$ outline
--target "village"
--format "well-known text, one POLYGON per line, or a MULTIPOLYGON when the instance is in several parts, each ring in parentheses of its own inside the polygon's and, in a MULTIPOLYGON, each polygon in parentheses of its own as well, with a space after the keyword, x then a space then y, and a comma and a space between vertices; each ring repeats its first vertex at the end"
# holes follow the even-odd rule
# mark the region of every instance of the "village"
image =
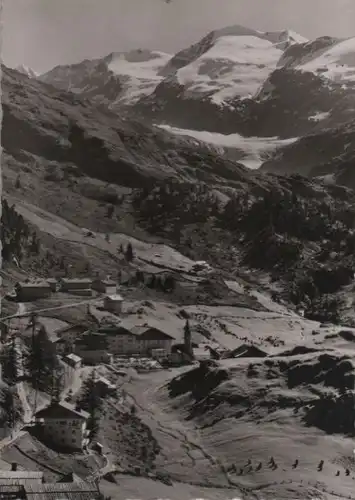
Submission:
MULTIPOLYGON (((220 362, 226 367, 251 365, 278 354, 286 346, 295 347, 307 337, 319 343, 314 322, 307 322, 299 310, 291 311, 261 289, 252 289, 242 276, 235 282, 201 262, 190 262, 182 269, 165 262, 161 268, 157 259, 149 263, 136 259, 133 266, 120 266, 114 275, 97 272, 94 276, 73 273, 36 278, 19 270, 11 269, 16 279, 8 280, 4 300, 8 313, 1 316, 0 396, 9 409, 0 430, 0 489, 4 498, 29 498, 33 495, 45 500, 59 497, 75 500, 103 500, 110 497, 119 500, 122 481, 152 481, 162 487, 173 487, 175 481, 198 481, 201 476, 217 485, 225 466, 209 460, 205 450, 197 447, 193 432, 177 423, 175 415, 162 414, 171 380, 177 381, 186 374, 212 369, 220 362), (174 453, 172 458, 166 453, 171 447, 174 453), (288 334, 290 328, 295 330, 291 338, 288 334), (181 469, 176 469, 179 460, 181 469)), ((233 471, 243 470, 229 464, 226 478, 233 487, 233 471)), ((187 390, 198 391, 201 386, 196 378, 187 390)), ((260 473, 260 464, 255 464, 255 473, 260 473)))
MULTIPOLYGON (((15 363, 16 380, 9 380, 8 373, 2 373, 2 379, 14 387, 22 407, 21 418, 3 428, 0 444, 1 475, 1 490, 3 495, 13 498, 32 498, 31 495, 41 495, 43 499, 52 491, 66 498, 94 499, 102 497, 98 485, 98 479, 109 472, 119 469, 117 459, 117 450, 110 449, 110 426, 114 418, 135 420, 133 404, 126 398, 123 384, 132 369, 137 373, 145 373, 193 364, 196 358, 205 359, 210 358, 210 351, 193 343, 188 320, 181 321, 182 328, 179 335, 172 335, 166 327, 140 320, 140 314, 128 314, 122 292, 117 282, 109 277, 95 278, 66 278, 17 281, 12 291, 8 292, 6 299, 17 304, 17 314, 1 318, 2 366, 6 351, 15 345, 16 355, 15 363), (24 353, 33 348, 34 339, 43 333, 49 341, 48 348, 58 360, 61 371, 61 388, 55 391, 53 382, 47 394, 33 383, 26 373, 23 359, 24 353), (72 299, 57 307, 84 307, 88 316, 93 320, 91 326, 78 321, 60 328, 55 328, 62 321, 49 318, 50 308, 38 309, 37 302, 61 296, 72 299), (94 415, 98 408, 87 406, 84 410, 79 400, 85 385, 106 405, 105 410, 100 402, 100 411, 109 419, 110 425, 105 419, 105 432, 93 432, 93 419, 106 418, 94 415), (42 456, 41 461, 31 453, 27 457, 21 444, 24 439, 35 445, 42 456), (74 469, 83 457, 90 458, 91 464, 86 466, 85 474, 69 474, 70 466, 74 469), (68 474, 53 474, 59 457, 68 457, 68 474)), ((127 464, 127 468, 137 471, 142 464, 149 468, 145 450, 143 460, 127 464)))

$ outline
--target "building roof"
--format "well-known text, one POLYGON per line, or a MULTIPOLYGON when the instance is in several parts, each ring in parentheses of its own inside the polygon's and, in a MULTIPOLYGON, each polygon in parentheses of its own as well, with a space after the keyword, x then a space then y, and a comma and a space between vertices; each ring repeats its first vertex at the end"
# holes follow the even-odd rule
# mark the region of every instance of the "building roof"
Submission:
POLYGON ((60 483, 46 483, 26 486, 25 488, 28 499, 35 500, 56 500, 60 499, 71 500, 95 500, 100 498, 100 492, 94 481, 87 482, 81 481, 80 482, 60 483))
POLYGON ((80 332, 78 333, 83 333, 87 331, 88 330, 87 327, 81 324, 73 324, 66 326, 55 331, 56 334, 60 336, 62 334, 69 332, 73 330, 77 330, 80 332))
POLYGON ((173 337, 165 332, 162 331, 155 327, 145 324, 143 325, 139 325, 129 328, 129 331, 134 335, 138 336, 142 336, 152 330, 158 332, 164 336, 173 339, 173 337))
POLYGON ((71 360, 75 362, 79 362, 83 359, 81 357, 73 353, 68 354, 65 358, 71 360))
POLYGON ((110 382, 107 378, 103 377, 99 377, 101 378, 98 378, 97 383, 101 383, 107 386, 108 387, 112 388, 116 388, 116 385, 110 382))
POLYGON ((121 295, 117 294, 111 294, 113 295, 108 295, 107 294, 106 299, 108 299, 112 301, 123 301, 123 297, 121 295))
POLYGON ((23 288, 50 288, 49 283, 46 281, 42 281, 38 282, 20 282, 16 284, 18 287, 23 288))
POLYGON ((93 280, 90 278, 61 278, 62 283, 71 283, 69 284, 76 283, 86 283, 91 284, 93 280))
POLYGON ((14 471, 4 470, 0 470, 0 481, 3 485, 3 480, 6 479, 38 479, 42 480, 44 473, 40 471, 26 471, 18 470, 14 471))
POLYGON ((89 418, 89 414, 82 410, 76 410, 74 406, 64 401, 58 403, 54 403, 36 413, 35 415, 37 419, 80 419, 85 420, 89 418))
POLYGON ((130 334, 136 336, 143 336, 149 332, 149 331, 153 331, 158 332, 163 336, 167 338, 174 339, 174 337, 159 329, 153 326, 147 324, 141 325, 128 325, 124 323, 115 326, 110 325, 106 326, 102 326, 98 329, 98 333, 102 335, 106 334, 107 335, 115 335, 126 334, 124 335, 130 334))
POLYGON ((104 279, 103 279, 98 278, 94 280, 95 285, 97 283, 103 284, 107 286, 116 286, 117 284, 114 280, 106 278, 104 279))
POLYGON ((18 494, 18 498, 24 498, 24 496, 25 490, 23 485, 5 484, 0 484, 0 497, 4 499, 3 495, 7 495, 12 494, 10 495, 18 494))

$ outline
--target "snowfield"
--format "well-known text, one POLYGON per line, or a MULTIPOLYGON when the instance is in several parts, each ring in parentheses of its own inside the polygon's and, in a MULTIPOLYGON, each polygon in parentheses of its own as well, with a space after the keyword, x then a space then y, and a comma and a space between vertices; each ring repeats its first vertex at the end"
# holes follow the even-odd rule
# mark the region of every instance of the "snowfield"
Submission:
POLYGON ((172 56, 164 52, 144 50, 135 50, 130 52, 114 54, 111 61, 108 65, 108 69, 120 77, 120 82, 123 86, 123 90, 118 101, 132 104, 144 95, 148 95, 152 93, 163 78, 158 75, 159 71, 168 63, 172 56))
POLYGON ((216 91, 212 99, 216 104, 220 104, 225 100, 237 96, 245 97, 252 96, 275 68, 283 52, 274 45, 266 40, 251 36, 239 37, 228 36, 219 38, 210 50, 198 59, 177 72, 177 77, 179 84, 184 85, 191 92, 204 90, 205 92, 216 91))
POLYGON ((253 169, 258 169, 267 158, 279 148, 290 145, 298 140, 298 138, 284 139, 280 139, 276 137, 265 138, 253 137, 244 137, 237 133, 226 135, 218 133, 213 133, 205 131, 198 131, 178 128, 165 125, 159 125, 159 128, 162 128, 174 134, 192 137, 200 141, 224 148, 234 148, 242 152, 242 157, 238 161, 248 168, 253 169))
POLYGON ((355 38, 349 38, 349 39, 341 41, 334 45, 317 57, 314 58, 305 64, 299 66, 298 69, 306 72, 310 72, 338 83, 347 82, 355 82, 355 38))

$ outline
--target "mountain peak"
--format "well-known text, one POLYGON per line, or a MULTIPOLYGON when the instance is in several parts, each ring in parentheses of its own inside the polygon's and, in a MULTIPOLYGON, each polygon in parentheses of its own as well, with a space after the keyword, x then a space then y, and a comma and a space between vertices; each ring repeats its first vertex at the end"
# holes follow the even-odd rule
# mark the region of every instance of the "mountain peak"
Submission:
POLYGON ((14 68, 14 69, 19 72, 29 77, 30 78, 35 78, 39 75, 36 72, 27 66, 23 65, 19 65, 14 68))

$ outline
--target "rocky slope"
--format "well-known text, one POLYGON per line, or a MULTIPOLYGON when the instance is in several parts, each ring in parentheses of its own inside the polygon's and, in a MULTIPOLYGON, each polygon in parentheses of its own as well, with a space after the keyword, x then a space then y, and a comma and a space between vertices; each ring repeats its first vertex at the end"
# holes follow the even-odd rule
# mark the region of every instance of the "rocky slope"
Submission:
MULTIPOLYGON (((78 96, 60 90, 4 67, 2 87, 3 115, 2 144, 4 149, 3 162, 3 180, 5 193, 13 200, 22 200, 57 215, 78 225, 102 233, 129 232, 133 236, 142 232, 177 246, 182 253, 196 260, 203 259, 229 273, 239 273, 241 264, 275 274, 274 279, 298 284, 292 298, 296 304, 309 299, 309 289, 300 292, 304 272, 309 278, 325 264, 329 267, 334 287, 330 292, 318 275, 313 277, 321 295, 338 292, 351 283, 353 236, 353 215, 354 193, 344 188, 324 185, 294 176, 288 178, 252 171, 227 158, 216 148, 186 137, 179 137, 134 121, 120 118, 103 106, 99 107, 78 96)), ((308 314, 334 317, 333 303, 324 297, 313 296, 307 307, 308 314)), ((36 223, 39 215, 32 206, 30 221, 36 223)), ((96 265, 101 266, 98 255, 96 265)))
POLYGON ((140 98, 153 92, 155 88, 163 78, 160 73, 172 56, 163 52, 138 49, 127 52, 112 53, 106 57, 92 60, 85 60, 77 64, 58 66, 40 76, 39 80, 53 85, 61 89, 89 98, 93 101, 106 104, 109 108, 120 109, 126 105, 132 105, 140 98))
POLYGON ((170 72, 150 97, 141 100, 142 113, 151 114, 154 119, 185 128, 192 128, 229 133, 238 132, 248 135, 277 135, 288 137, 347 121, 349 117, 349 103, 353 103, 352 59, 354 51, 354 40, 345 41, 329 37, 325 37, 309 42, 288 32, 273 34, 254 32, 236 27, 209 33, 205 39, 171 59, 168 68, 170 72), (204 119, 208 120, 204 123, 198 116, 198 105, 204 119), (333 71, 326 71, 328 60, 333 71), (223 61, 222 68, 218 66, 219 61, 223 61))
POLYGON ((180 139, 162 130, 150 128, 134 121, 122 120, 104 107, 97 108, 88 101, 68 93, 61 92, 53 87, 27 77, 13 70, 4 67, 2 87, 3 117, 2 144, 5 153, 30 168, 54 169, 59 166, 76 171, 78 175, 86 174, 108 182, 114 182, 122 186, 140 187, 148 180, 153 181, 157 179, 170 178, 195 180, 201 178, 222 183, 249 180, 250 174, 242 165, 221 158, 214 147, 191 139, 180 139))

